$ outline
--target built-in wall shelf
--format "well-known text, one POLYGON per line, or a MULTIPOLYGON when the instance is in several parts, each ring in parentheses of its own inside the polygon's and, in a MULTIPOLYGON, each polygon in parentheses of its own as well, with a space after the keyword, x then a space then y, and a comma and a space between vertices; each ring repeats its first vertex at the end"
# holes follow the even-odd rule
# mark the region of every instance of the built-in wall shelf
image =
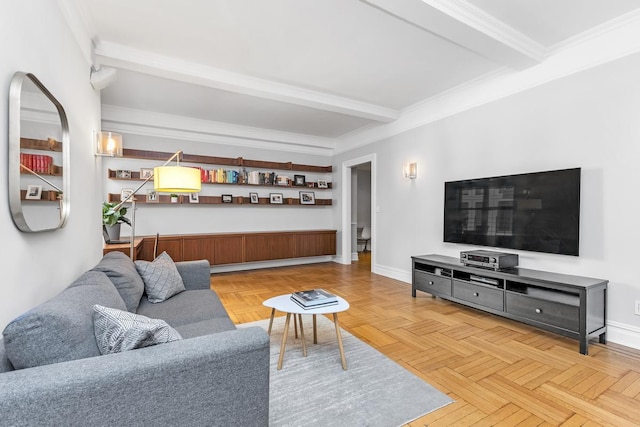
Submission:
POLYGON ((20 138, 20 149, 29 149, 34 150, 47 151, 62 152, 62 143, 52 138, 45 140, 34 139, 28 138, 20 138))
MULTIPOLYGON (((171 197, 168 195, 159 195, 158 202, 154 202, 147 201, 146 197, 143 193, 142 195, 136 195, 136 203, 139 204, 158 205, 156 204, 187 205, 208 205, 219 204, 233 206, 233 205, 254 206, 263 206, 267 205, 276 207, 281 206, 298 206, 307 207, 328 206, 332 205, 332 199, 315 199, 315 204, 301 204, 299 199, 295 198, 282 198, 283 203, 270 203, 270 197, 258 197, 258 203, 251 203, 250 197, 236 196, 232 196, 232 202, 223 202, 223 196, 199 196, 197 201, 192 201, 188 195, 178 195, 178 202, 171 202, 171 197)), ((121 194, 110 193, 108 196, 108 202, 121 202, 121 194)))

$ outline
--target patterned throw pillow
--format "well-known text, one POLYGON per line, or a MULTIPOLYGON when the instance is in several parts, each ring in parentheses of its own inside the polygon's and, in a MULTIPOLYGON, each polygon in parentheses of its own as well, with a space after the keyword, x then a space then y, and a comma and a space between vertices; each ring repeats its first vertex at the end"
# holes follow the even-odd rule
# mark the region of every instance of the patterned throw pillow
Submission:
POLYGON ((162 252, 153 262, 145 261, 135 261, 136 268, 143 280, 148 299, 152 303, 156 303, 161 302, 185 290, 184 284, 175 264, 171 258, 166 252, 162 252))
POLYGON ((136 349, 179 340, 182 338, 177 331, 171 327, 163 320, 153 319, 126 311, 104 307, 99 305, 93 305, 94 331, 99 350, 103 355, 136 349))

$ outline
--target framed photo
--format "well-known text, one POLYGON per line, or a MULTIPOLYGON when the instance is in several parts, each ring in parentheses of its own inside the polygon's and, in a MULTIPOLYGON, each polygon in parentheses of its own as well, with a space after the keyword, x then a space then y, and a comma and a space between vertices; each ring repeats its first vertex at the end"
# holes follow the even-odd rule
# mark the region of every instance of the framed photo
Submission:
POLYGON ((324 188, 324 189, 328 188, 328 182, 325 180, 318 180, 317 183, 318 188, 324 188))
POLYGON ((41 199, 42 191, 42 186, 40 185, 28 185, 26 192, 25 199, 30 200, 39 200, 41 199))
POLYGON ((140 171, 140 178, 143 179, 151 178, 153 176, 153 172, 154 172, 153 168, 141 168, 140 171))
POLYGON ((283 194, 281 193, 270 193, 269 198, 270 204, 283 204, 283 194))
POLYGON ((199 193, 195 192, 193 193, 189 193, 189 203, 199 203, 199 193))
MULTIPOLYGON (((134 190, 129 188, 123 188, 121 191, 120 202, 121 200, 121 202, 125 200, 132 194, 134 190)), ((131 200, 132 199, 129 199, 129 203, 131 200)))
POLYGON ((131 171, 129 170, 117 170, 116 175, 117 178, 122 179, 130 179, 131 177, 131 171))
POLYGON ((222 203, 233 203, 233 196, 229 194, 223 194, 222 197, 222 203))
POLYGON ((294 175, 294 186, 305 186, 306 184, 306 179, 305 175, 294 175))
POLYGON ((258 193, 250 193, 250 203, 253 204, 258 204, 259 202, 259 200, 258 193))
POLYGON ((315 193, 311 191, 300 191, 299 194, 300 204, 303 205, 314 205, 315 203, 315 193))
POLYGON ((147 189, 146 199, 146 203, 158 203, 159 201, 159 197, 157 191, 149 189, 148 191, 147 189))

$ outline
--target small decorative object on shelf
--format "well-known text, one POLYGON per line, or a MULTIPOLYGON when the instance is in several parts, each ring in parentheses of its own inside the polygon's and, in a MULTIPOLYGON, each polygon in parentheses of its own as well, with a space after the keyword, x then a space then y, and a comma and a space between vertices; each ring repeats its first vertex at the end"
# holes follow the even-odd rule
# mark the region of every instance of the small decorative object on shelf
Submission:
POLYGON ((199 203, 199 193, 189 193, 189 203, 199 203))
POLYGON ((129 170, 117 170, 116 176, 120 179, 130 179, 131 177, 131 171, 129 170))
POLYGON ((123 188, 121 191, 121 201, 125 201, 126 199, 130 197, 134 190, 129 188, 123 188))
POLYGON ((322 289, 314 289, 312 290, 308 290, 291 293, 291 300, 306 309, 310 309, 328 306, 338 304, 337 296, 322 289))
POLYGON ((269 200, 271 205, 272 204, 283 204, 283 194, 281 193, 270 193, 269 200))
POLYGON ((40 185, 29 185, 26 192, 25 199, 30 200, 39 200, 41 199, 42 191, 42 186, 40 185))
POLYGON ((171 203, 178 203, 178 195, 176 194, 170 194, 170 199, 171 203))
POLYGON ((222 197, 222 203, 233 203, 233 196, 229 194, 223 194, 222 197))
POLYGON ((141 168, 140 171, 140 179, 146 179, 153 176, 153 168, 141 168))
POLYGON ((303 205, 314 205, 315 203, 315 193, 311 191, 301 191, 299 192, 299 196, 300 204, 303 205))
POLYGON ((317 187, 320 188, 326 189, 328 188, 328 184, 326 180, 318 180, 317 183, 317 187))
POLYGON ((278 175, 276 178, 276 185, 283 186, 289 186, 291 181, 289 177, 285 175, 278 175))
POLYGON ((250 203, 253 204, 258 204, 259 202, 259 200, 258 193, 252 193, 254 192, 250 193, 250 203))
POLYGON ((146 202, 149 203, 158 203, 159 201, 159 197, 157 191, 153 190, 148 190, 146 196, 146 202))
POLYGON ((305 175, 294 175, 294 185, 297 186, 305 186, 306 184, 306 179, 305 175))

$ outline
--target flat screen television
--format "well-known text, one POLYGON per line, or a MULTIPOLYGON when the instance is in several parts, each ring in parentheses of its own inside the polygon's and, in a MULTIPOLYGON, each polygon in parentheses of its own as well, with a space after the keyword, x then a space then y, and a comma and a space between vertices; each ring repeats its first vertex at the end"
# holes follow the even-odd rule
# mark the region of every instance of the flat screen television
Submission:
POLYGON ((581 168, 559 170, 449 182, 445 182, 444 227, 444 241, 447 242, 579 256, 579 232, 581 168))

